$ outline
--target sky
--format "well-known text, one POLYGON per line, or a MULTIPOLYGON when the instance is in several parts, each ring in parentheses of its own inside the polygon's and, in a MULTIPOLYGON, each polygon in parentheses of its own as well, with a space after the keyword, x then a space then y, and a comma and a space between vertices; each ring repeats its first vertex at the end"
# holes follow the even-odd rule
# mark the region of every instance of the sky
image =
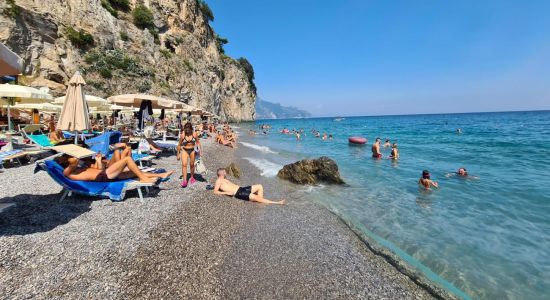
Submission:
POLYGON ((216 17, 212 25, 217 33, 230 41, 225 47, 227 54, 233 57, 245 57, 254 65, 258 96, 262 99, 304 109, 316 116, 329 116, 378 115, 550 109, 550 1, 501 1, 389 0, 370 1, 364 0, 276 0, 207 0, 216 17))

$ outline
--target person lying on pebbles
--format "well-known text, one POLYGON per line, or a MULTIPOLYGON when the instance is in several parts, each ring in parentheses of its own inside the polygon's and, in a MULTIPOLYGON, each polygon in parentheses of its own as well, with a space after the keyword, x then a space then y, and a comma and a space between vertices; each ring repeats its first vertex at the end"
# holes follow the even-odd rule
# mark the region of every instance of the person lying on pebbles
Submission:
POLYGON ((79 159, 64 155, 55 159, 64 169, 63 175, 72 180, 79 181, 87 181, 106 182, 134 178, 138 178, 141 183, 155 183, 159 179, 166 179, 176 171, 173 171, 157 174, 142 172, 130 156, 123 158, 104 169, 99 169, 91 167, 79 167, 79 159), (128 171, 124 170, 128 167, 128 171))
POLYGON ((275 204, 284 205, 286 201, 284 199, 279 201, 272 201, 264 198, 263 191, 263 186, 259 184, 250 186, 243 187, 239 187, 239 186, 226 179, 226 173, 225 169, 221 168, 217 170, 218 179, 216 181, 214 189, 214 193, 218 195, 225 195, 237 198, 246 201, 250 201, 262 203, 267 204, 275 204))

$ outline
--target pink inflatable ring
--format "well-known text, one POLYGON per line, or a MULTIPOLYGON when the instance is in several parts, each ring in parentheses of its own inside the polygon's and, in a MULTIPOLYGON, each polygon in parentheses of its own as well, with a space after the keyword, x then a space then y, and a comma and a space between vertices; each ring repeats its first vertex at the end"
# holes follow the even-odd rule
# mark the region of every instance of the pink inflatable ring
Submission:
POLYGON ((349 137, 348 140, 350 144, 357 144, 361 145, 367 143, 367 139, 363 137, 349 137))

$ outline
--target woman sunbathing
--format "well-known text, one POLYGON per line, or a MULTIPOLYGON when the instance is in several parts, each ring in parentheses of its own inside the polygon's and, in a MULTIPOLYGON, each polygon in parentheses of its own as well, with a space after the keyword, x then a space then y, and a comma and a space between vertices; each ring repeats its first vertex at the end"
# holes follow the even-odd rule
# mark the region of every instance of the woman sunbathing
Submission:
POLYGON ((61 130, 56 130, 55 124, 52 119, 52 121, 50 121, 48 126, 49 132, 48 137, 50 141, 54 144, 59 144, 59 143, 64 141, 65 140, 63 134, 61 130))
POLYGON ((106 182, 134 178, 138 178, 141 183, 155 183, 160 178, 167 178, 174 173, 174 171, 156 174, 142 172, 130 156, 128 156, 112 164, 103 170, 92 167, 79 167, 79 159, 72 157, 62 156, 56 159, 56 160, 64 169, 63 175, 72 180, 79 181, 87 181, 106 182))

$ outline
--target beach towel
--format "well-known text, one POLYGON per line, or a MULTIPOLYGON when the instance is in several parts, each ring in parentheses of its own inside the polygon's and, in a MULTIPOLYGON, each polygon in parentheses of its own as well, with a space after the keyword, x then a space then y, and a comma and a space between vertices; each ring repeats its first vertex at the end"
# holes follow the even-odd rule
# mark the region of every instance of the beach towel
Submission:
POLYGON ((50 147, 55 145, 55 144, 51 142, 48 136, 44 134, 30 134, 32 135, 27 135, 27 136, 30 140, 36 144, 37 144, 42 147, 50 147))
POLYGON ((42 170, 47 172, 51 176, 53 180, 67 190, 76 193, 91 196, 98 196, 107 197, 114 201, 120 201, 124 199, 127 186, 129 183, 134 181, 133 179, 105 182, 79 181, 74 181, 68 178, 63 175, 63 167, 53 160, 47 160, 36 165, 35 173, 42 170))

